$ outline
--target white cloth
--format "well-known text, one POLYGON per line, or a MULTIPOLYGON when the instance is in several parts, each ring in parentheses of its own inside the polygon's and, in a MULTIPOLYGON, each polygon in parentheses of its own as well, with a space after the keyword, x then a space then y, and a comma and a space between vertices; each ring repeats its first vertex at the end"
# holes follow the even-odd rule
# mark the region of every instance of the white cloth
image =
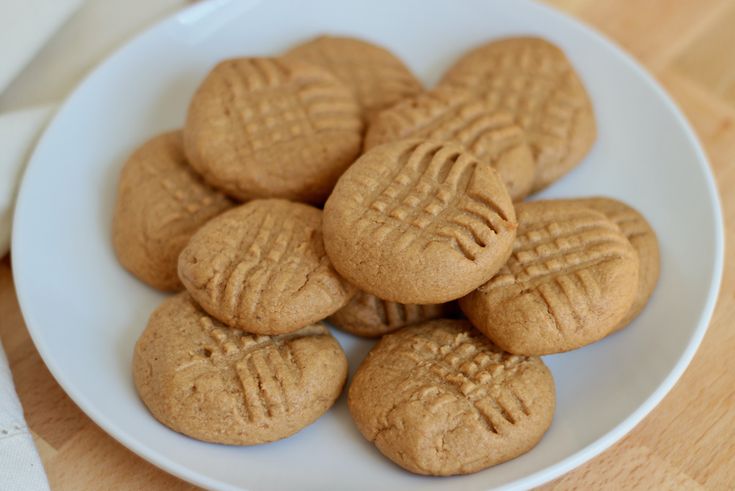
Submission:
POLYGON ((0 93, 4 90, 7 85, 31 59, 39 49, 59 27, 79 6, 82 0, 0 0, 0 58, 0 93))
MULTIPOLYGON (((78 7, 82 0, 0 0, 0 89, 1 93, 27 64, 35 54, 78 7)), ((0 491, 49 491, 48 481, 29 429, 24 419, 22 408, 16 394, 12 377, 3 348, 0 343, 0 491)), ((52 110, 52 106, 43 106, 0 115, 0 146, 3 150, 0 154, 0 258, 7 252, 9 245, 12 214, 16 191, 29 151, 52 110)))
MULTIPOLYGON (((23 168, 35 142, 57 104, 95 64, 126 39, 164 15, 185 5, 185 0, 0 0, 0 150, 0 258, 8 252, 13 206, 23 168)), ((44 491, 50 488, 14 388, 12 378, 3 349, 0 344, 0 491, 44 491)))
MULTIPOLYGON (((0 94, 4 91, 48 40, 80 5, 82 0, 0 0, 0 83, 0 94)), ((49 116, 49 108, 26 111, 21 111, 15 114, 0 114, 0 148, 4 149, 0 157, 0 257, 4 256, 9 247, 12 214, 17 185, 30 149, 37 136, 49 116)))
POLYGON ((23 412, 15 391, 11 373, 1 343, 0 346, 0 491, 37 491, 48 490, 49 486, 39 457, 33 442, 32 437, 23 417, 23 412))

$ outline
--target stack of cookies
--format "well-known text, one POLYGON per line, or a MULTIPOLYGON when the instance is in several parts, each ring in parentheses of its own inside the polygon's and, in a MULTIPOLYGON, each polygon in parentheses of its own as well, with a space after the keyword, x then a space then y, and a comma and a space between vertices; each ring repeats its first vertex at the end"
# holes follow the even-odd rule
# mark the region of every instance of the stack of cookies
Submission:
POLYGON ((555 408, 554 380, 539 356, 581 348, 625 327, 644 307, 658 282, 659 254, 656 236, 644 217, 629 206, 609 198, 523 201, 579 164, 596 139, 595 119, 587 92, 562 50, 538 38, 513 38, 487 43, 462 56, 428 92, 398 58, 380 46, 352 38, 320 37, 295 47, 279 58, 242 58, 223 61, 212 69, 193 96, 183 129, 154 137, 131 155, 121 174, 113 227, 113 246, 122 265, 147 285, 176 293, 157 308, 135 347, 133 371, 136 388, 152 415, 172 429, 203 441, 248 446, 286 438, 322 416, 341 395, 348 373, 346 356, 323 320, 355 335, 380 339, 358 369, 349 387, 348 406, 358 430, 387 457, 410 472, 431 475, 469 474, 530 451, 550 426, 555 408))

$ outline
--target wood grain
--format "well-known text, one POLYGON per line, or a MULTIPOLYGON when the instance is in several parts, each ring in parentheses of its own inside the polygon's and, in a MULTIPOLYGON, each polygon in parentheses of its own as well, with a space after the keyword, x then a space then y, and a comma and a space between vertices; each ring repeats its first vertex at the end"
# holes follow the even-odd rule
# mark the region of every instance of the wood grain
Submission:
MULTIPOLYGON (((726 223, 726 263, 721 295, 709 330, 689 369, 664 401, 622 441, 581 467, 539 489, 550 490, 627 489, 735 489, 735 358, 730 354, 735 344, 735 266, 733 245, 735 241, 735 194, 724 192, 735 188, 735 28, 735 1, 726 0, 548 0, 549 3, 586 22, 611 37, 645 64, 670 92, 683 109, 705 145, 720 188, 726 223)), ((0 337, 6 349, 18 392, 54 490, 138 489, 161 490, 193 489, 192 487, 144 462, 101 431, 77 408, 54 381, 35 350, 22 321, 13 287, 8 258, 0 261, 0 337)))

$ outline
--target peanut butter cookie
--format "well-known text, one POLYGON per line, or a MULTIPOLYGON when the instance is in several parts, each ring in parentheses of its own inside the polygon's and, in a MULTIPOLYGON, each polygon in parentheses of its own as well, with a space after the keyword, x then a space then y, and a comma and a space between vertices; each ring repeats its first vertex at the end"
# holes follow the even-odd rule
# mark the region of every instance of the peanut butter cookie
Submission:
POLYGON ((113 246, 120 263, 135 276, 149 285, 162 290, 180 290, 182 286, 177 274, 178 255, 196 230, 210 219, 234 205, 221 193, 207 185, 190 167, 184 155, 179 130, 154 137, 141 146, 129 157, 121 172, 113 221, 113 246))
POLYGON ((535 177, 535 161, 525 137, 525 131, 515 123, 515 116, 508 112, 498 112, 481 98, 467 90, 444 87, 402 101, 379 114, 369 126, 365 142, 365 149, 381 144, 407 138, 424 138, 433 140, 450 141, 460 144, 480 160, 489 164, 498 171, 513 200, 520 200, 530 193, 535 177))
POLYGON ((299 62, 265 58, 241 58, 223 61, 212 70, 195 93, 190 104, 184 132, 185 149, 193 167, 212 185, 239 199, 282 198, 319 204, 325 200, 341 173, 355 160, 361 151, 363 128, 360 109, 350 89, 323 68, 299 62))
POLYGON ((660 269, 660 258, 659 245, 655 232, 645 218, 638 211, 626 204, 610 198, 597 197, 575 200, 582 204, 603 213, 617 225, 636 250, 639 258, 639 273, 638 292, 631 308, 628 313, 612 331, 616 331, 625 327, 643 310, 654 290, 658 281, 660 269))
POLYGON ((351 414, 360 432, 393 462, 414 473, 441 476, 472 473, 519 456, 534 447, 551 424, 555 406, 555 387, 551 374, 540 358, 511 355, 504 352, 475 330, 465 321, 437 320, 402 329, 395 333, 386 335, 372 350, 356 372, 348 394, 348 403, 351 414))
POLYGON ((384 334, 395 331, 405 326, 438 318, 449 316, 455 309, 455 303, 419 305, 413 304, 404 304, 382 300, 375 296, 364 292, 358 292, 349 303, 327 319, 344 331, 357 335, 367 337, 378 337, 384 334))
POLYGON ((148 325, 136 344, 133 360, 134 381, 138 394, 157 420, 174 430, 200 440, 235 445, 251 445, 279 440, 295 433, 316 420, 332 406, 340 394, 347 376, 347 360, 340 346, 322 324, 310 325, 287 335, 273 336, 258 336, 224 326, 200 309, 187 293, 183 292, 164 301, 151 316, 148 325))
POLYGON ((537 355, 567 351, 587 345, 608 335, 629 312, 638 293, 639 261, 636 251, 614 222, 602 213, 574 200, 524 202, 516 207, 519 226, 512 254, 506 265, 490 281, 460 300, 460 307, 474 325, 502 349, 516 354, 537 355))
POLYGON ((468 293, 492 277, 505 262, 510 254, 517 224, 512 202, 496 171, 454 143, 429 141, 404 140, 373 148, 361 157, 340 179, 324 208, 325 249, 338 272, 359 289, 393 302, 424 304, 449 302, 468 293))
POLYGON ((596 127, 592 104, 584 86, 563 51, 548 41, 532 37, 518 37, 498 40, 480 46, 467 53, 448 70, 439 86, 461 87, 479 93, 495 110, 510 112, 525 130, 536 160, 536 175, 532 191, 544 188, 577 165, 588 152, 596 139, 596 127))
POLYGON ((294 47, 284 55, 285 59, 299 60, 317 65, 326 69, 351 88, 364 112, 365 119, 369 120, 373 115, 403 99, 421 92, 423 86, 400 59, 383 47, 356 38, 328 36, 321 36, 294 47))
POLYGON ((179 275, 185 287, 205 311, 229 326, 260 334, 284 334, 325 318, 344 306, 356 290, 337 274, 326 255, 322 239, 322 214, 320 210, 307 205, 274 199, 270 200, 255 200, 226 212, 208 223, 195 234, 179 257, 179 275))

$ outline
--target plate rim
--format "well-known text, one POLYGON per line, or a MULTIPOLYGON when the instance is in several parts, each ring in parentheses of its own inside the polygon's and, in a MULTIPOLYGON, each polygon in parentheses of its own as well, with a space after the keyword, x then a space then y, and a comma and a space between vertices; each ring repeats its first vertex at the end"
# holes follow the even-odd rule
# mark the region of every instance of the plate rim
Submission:
MULTIPOLYGON (((494 489, 498 490, 523 489, 539 486, 573 470, 605 451, 626 435, 646 417, 665 397, 684 373, 697 351, 709 327, 720 292, 724 267, 725 234, 721 200, 710 162, 698 137, 683 112, 657 79, 627 51, 594 27, 561 10, 536 0, 513 0, 528 8, 541 10, 543 14, 559 18, 604 45, 607 50, 631 69, 642 82, 655 92, 684 131, 686 139, 694 151, 697 165, 702 169, 709 196, 708 206, 713 213, 714 233, 714 254, 708 295, 697 324, 686 347, 674 366, 658 386, 637 408, 610 430, 578 451, 542 469, 494 489)), ((157 30, 183 16, 189 16, 196 10, 205 8, 211 11, 232 8, 232 0, 214 0, 181 8, 138 32, 111 52, 91 68, 61 103, 37 140, 24 171, 18 190, 13 218, 11 264, 16 294, 23 318, 34 345, 47 368, 64 391, 85 414, 111 437, 136 454, 162 470, 188 482, 204 487, 228 490, 240 490, 244 489, 188 469, 169 457, 141 443, 118 428, 113 420, 97 410, 82 392, 74 390, 74 383, 65 377, 43 341, 42 330, 36 328, 24 296, 26 279, 21 273, 24 253, 19 243, 21 234, 15 232, 21 227, 19 217, 26 204, 27 185, 25 177, 37 158, 38 149, 49 129, 70 104, 72 99, 88 85, 90 79, 109 61, 139 42, 153 31, 157 30)), ((245 15, 247 11, 260 4, 262 0, 255 0, 238 14, 245 15)))

